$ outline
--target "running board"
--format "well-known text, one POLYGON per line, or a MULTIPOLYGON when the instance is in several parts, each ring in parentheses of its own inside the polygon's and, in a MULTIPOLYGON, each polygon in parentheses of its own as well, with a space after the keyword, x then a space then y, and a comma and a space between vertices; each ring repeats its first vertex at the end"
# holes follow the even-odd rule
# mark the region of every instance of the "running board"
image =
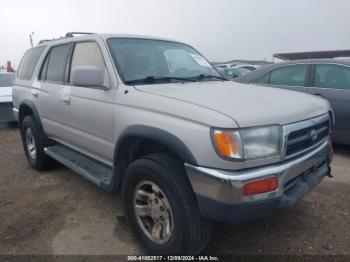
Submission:
POLYGON ((102 186, 111 184, 113 173, 113 168, 106 165, 90 157, 84 155, 61 144, 56 144, 53 146, 47 147, 44 149, 45 153, 57 161, 71 169, 97 185, 102 186))

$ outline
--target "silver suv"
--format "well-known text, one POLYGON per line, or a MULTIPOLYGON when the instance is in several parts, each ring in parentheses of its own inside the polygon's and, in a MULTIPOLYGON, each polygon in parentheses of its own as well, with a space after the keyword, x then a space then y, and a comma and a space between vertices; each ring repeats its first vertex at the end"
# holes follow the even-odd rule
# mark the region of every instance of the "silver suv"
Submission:
POLYGON ((333 118, 331 107, 324 99, 296 92, 236 83, 223 78, 201 54, 190 46, 179 42, 149 37, 128 35, 105 35, 91 34, 77 37, 71 34, 62 39, 45 42, 27 51, 22 59, 13 90, 14 113, 19 122, 25 153, 33 169, 42 170, 49 168, 54 160, 62 163, 107 191, 121 190, 125 206, 125 214, 132 230, 148 251, 153 254, 197 254, 204 248, 210 239, 213 221, 236 222, 258 218, 294 204, 317 185, 326 175, 330 176, 330 163, 332 156, 332 146, 329 139, 333 118))

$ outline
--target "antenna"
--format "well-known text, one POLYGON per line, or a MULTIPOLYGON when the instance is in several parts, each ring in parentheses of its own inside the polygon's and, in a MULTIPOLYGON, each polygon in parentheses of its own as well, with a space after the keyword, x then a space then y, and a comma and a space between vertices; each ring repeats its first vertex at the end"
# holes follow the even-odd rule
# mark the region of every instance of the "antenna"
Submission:
POLYGON ((31 47, 33 47, 33 36, 35 33, 36 32, 31 32, 33 33, 29 34, 30 42, 31 47))

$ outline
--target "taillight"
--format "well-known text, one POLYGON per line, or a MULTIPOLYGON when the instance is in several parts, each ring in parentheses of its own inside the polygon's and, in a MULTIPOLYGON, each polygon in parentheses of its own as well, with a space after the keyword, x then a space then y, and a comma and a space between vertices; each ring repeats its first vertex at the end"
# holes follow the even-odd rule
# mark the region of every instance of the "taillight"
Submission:
POLYGON ((247 196, 264 193, 275 191, 278 189, 278 179, 276 178, 269 178, 271 179, 266 179, 258 181, 248 183, 244 185, 243 189, 243 193, 246 197, 247 196))
POLYGON ((331 140, 329 140, 328 143, 328 148, 331 153, 335 152, 334 151, 334 149, 333 144, 331 140))

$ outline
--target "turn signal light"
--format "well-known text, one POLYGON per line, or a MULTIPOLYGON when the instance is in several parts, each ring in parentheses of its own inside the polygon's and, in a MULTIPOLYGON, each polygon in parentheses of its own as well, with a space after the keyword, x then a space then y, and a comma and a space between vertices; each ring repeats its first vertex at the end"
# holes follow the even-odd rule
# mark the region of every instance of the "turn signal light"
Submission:
POLYGON ((243 193, 245 196, 249 196, 263 193, 275 191, 278 189, 278 179, 276 178, 269 178, 271 179, 266 179, 254 182, 248 183, 243 187, 243 193))
POLYGON ((223 157, 228 158, 232 158, 241 159, 243 154, 242 155, 242 151, 239 136, 237 132, 221 130, 215 130, 213 134, 214 140, 214 144, 219 154, 223 157))

